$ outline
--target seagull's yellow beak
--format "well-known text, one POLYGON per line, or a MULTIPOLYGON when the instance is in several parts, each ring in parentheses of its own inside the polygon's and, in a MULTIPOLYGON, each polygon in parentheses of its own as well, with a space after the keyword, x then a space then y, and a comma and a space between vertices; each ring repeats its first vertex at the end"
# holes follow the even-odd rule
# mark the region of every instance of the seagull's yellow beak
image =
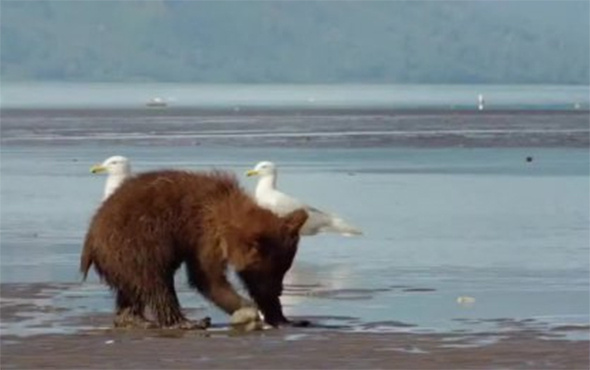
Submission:
POLYGON ((107 168, 101 165, 95 165, 91 167, 90 170, 91 173, 96 174, 103 173, 107 171, 107 168))
POLYGON ((255 176, 259 175, 259 172, 256 170, 250 170, 246 172, 246 176, 251 177, 251 176, 255 176))

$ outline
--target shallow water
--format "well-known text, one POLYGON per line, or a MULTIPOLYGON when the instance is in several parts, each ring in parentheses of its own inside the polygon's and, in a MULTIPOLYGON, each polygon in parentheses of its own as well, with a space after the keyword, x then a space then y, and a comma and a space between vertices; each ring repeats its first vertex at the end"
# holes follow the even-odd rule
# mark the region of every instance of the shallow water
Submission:
MULTIPOLYGON (((302 238, 295 265, 287 278, 283 301, 287 315, 315 318, 320 324, 354 331, 415 332, 513 330, 522 322, 547 329, 564 324, 589 325, 589 158, 587 149, 500 148, 394 149, 301 149, 213 147, 150 147, 117 145, 35 146, 10 145, 1 148, 1 283, 68 283, 61 292, 51 297, 49 305, 70 310, 76 314, 111 313, 113 301, 108 289, 93 276, 81 286, 77 269, 82 242, 91 214, 100 202, 104 178, 87 172, 90 166, 115 153, 131 157, 135 171, 169 167, 199 169, 218 167, 242 173, 259 161, 267 158, 280 164, 279 187, 315 206, 335 212, 364 230, 364 237, 350 238, 328 235, 302 238), (458 296, 475 298, 471 304, 458 304, 458 296), (526 156, 533 156, 533 162, 525 162, 526 156)), ((184 275, 177 275, 183 307, 202 310, 216 322, 227 322, 227 318, 186 287, 184 275)), ((30 326, 3 323, 3 333, 32 330, 30 326)), ((252 190, 255 182, 243 177, 244 186, 252 190)), ((48 321, 65 315, 57 311, 48 321)))
POLYGON ((108 83, 4 83, 0 105, 3 108, 119 108, 142 107, 157 96, 171 107, 230 108, 236 109, 257 107, 270 108, 304 108, 308 109, 353 107, 358 108, 442 107, 447 108, 476 108, 479 93, 485 98, 487 107, 546 108, 572 109, 576 106, 588 109, 589 86, 573 85, 388 85, 383 84, 371 85, 352 84, 332 85, 297 85, 258 84, 254 85, 226 84, 152 84, 148 83, 132 84, 108 83))

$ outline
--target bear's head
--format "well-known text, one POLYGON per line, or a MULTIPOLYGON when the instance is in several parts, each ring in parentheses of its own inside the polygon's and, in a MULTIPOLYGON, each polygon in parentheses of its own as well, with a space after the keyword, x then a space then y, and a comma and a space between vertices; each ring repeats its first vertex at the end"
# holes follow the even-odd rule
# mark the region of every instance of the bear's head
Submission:
POLYGON ((267 323, 274 326, 288 322, 282 312, 280 298, 283 288, 283 279, 286 273, 290 269, 297 251, 300 229, 309 217, 305 210, 300 209, 280 218, 275 216, 278 222, 265 223, 264 227, 248 230, 242 234, 242 243, 246 249, 245 257, 242 261, 241 266, 236 266, 236 270, 251 297, 255 302, 264 316, 267 323))

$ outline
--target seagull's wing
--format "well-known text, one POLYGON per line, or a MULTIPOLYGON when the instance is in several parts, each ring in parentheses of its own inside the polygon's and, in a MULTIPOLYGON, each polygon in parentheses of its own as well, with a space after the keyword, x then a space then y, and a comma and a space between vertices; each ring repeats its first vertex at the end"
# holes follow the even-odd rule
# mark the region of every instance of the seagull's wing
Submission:
POLYGON ((314 235, 320 232, 324 228, 330 225, 330 215, 314 207, 306 206, 305 209, 307 212, 309 217, 305 224, 301 227, 300 234, 303 235, 314 235))
POLYGON ((272 206, 271 210, 277 214, 283 216, 291 212, 303 208, 307 210, 308 206, 299 200, 290 196, 279 191, 274 191, 270 199, 272 206))
POLYGON ((269 209, 279 216, 283 216, 298 209, 305 209, 308 213, 309 218, 300 230, 300 235, 314 235, 320 232, 331 232, 340 234, 346 236, 358 235, 362 234, 361 230, 349 224, 337 215, 325 212, 314 207, 308 205, 299 200, 277 190, 273 190, 272 192, 268 192, 257 198, 258 203, 262 206, 269 209))
POLYGON ((321 228, 321 232, 332 232, 337 233, 344 236, 357 236, 363 234, 362 230, 352 225, 337 215, 333 214, 329 214, 330 220, 329 225, 321 228))
POLYGON ((307 221, 301 229, 300 234, 303 235, 313 235, 322 232, 336 233, 345 236, 349 236, 362 235, 362 231, 359 229, 351 225, 335 214, 325 212, 310 206, 306 206, 305 208, 308 213, 309 217, 307 221))

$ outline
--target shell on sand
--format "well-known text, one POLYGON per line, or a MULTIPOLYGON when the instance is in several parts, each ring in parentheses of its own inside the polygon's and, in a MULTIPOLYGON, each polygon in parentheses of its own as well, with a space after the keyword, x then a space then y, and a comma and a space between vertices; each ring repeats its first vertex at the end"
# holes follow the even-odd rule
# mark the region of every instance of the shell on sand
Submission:
POLYGON ((264 328, 264 323, 262 319, 261 315, 257 309, 252 307, 243 307, 233 313, 230 319, 230 325, 235 328, 241 330, 247 331, 260 330, 264 328))

